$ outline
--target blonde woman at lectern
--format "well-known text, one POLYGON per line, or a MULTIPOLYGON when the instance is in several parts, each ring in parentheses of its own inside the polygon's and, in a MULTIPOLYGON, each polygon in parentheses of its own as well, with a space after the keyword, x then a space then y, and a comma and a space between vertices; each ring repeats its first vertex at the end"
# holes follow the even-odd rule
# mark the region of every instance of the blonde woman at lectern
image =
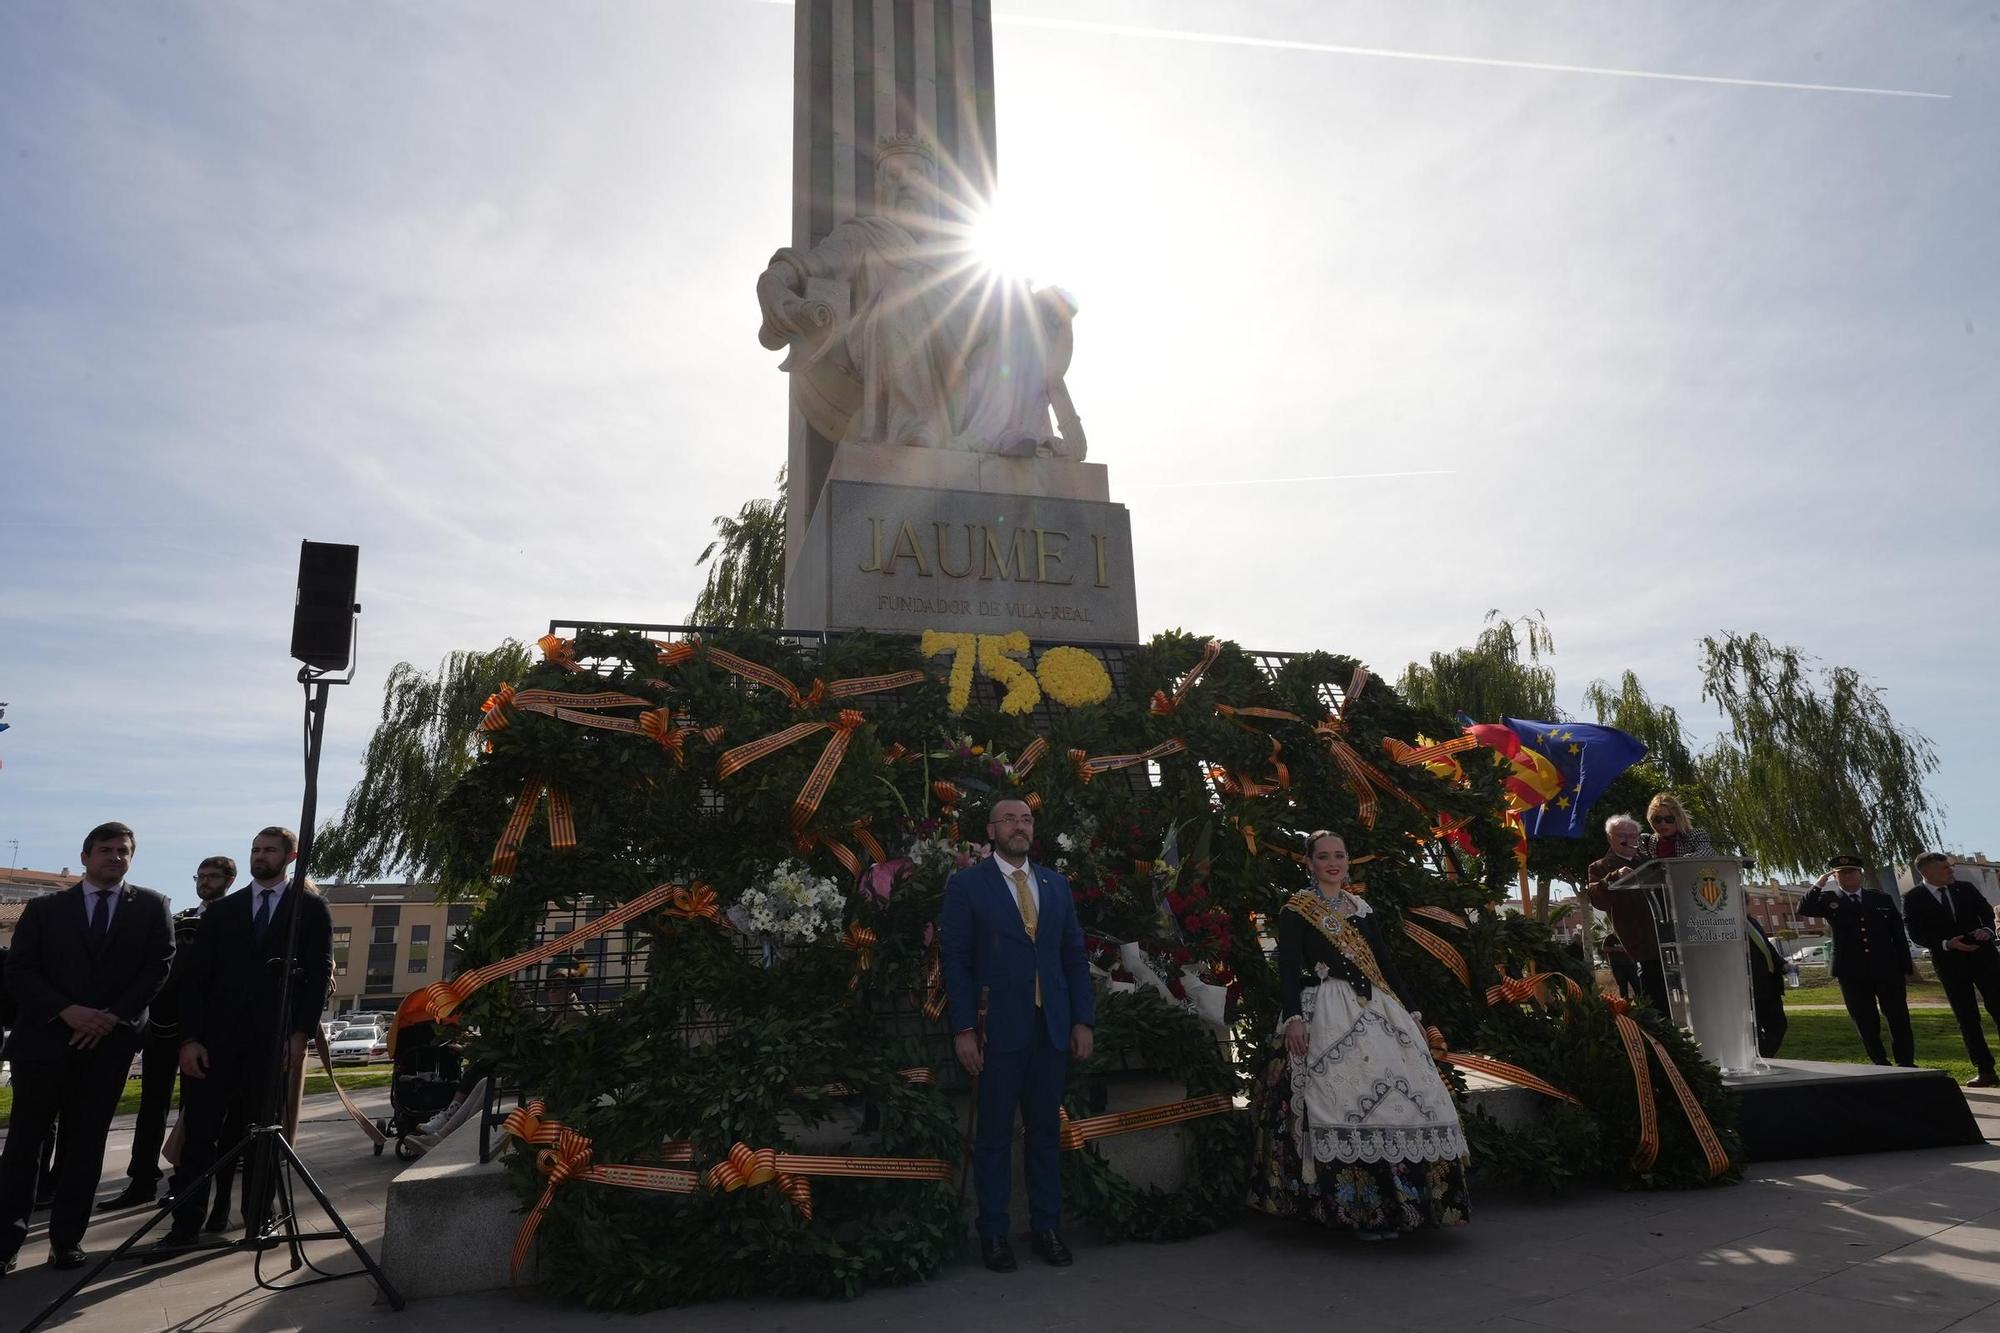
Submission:
POLYGON ((1363 1240, 1387 1240, 1407 1231, 1465 1223, 1469 1215, 1466 1143, 1451 1096, 1432 1061, 1420 1014, 1413 1011, 1370 907, 1348 885, 1349 853, 1342 835, 1320 830, 1307 840, 1313 886, 1293 896, 1276 919, 1282 1007, 1278 1049, 1258 1089, 1256 1112, 1258 1146, 1250 1202, 1263 1211, 1353 1232, 1363 1240))
POLYGON ((1678 797, 1669 792, 1660 792, 1653 797, 1647 807, 1648 832, 1641 834, 1640 849, 1644 859, 1718 855, 1707 835, 1694 827, 1686 809, 1678 797))

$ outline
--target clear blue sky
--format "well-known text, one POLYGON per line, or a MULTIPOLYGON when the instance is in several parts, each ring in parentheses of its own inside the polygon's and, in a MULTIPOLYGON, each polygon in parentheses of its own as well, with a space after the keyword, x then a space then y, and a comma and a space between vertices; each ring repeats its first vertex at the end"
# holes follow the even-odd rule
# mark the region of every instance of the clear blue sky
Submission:
MULTIPOLYGON (((1628 666, 1708 733, 1695 667, 1701 634, 1750 628, 1867 672, 1938 747, 1950 845, 2000 855, 1996 481, 2000 14, 1989 4, 1312 4, 1002 0, 997 39, 1002 173, 1020 250, 1083 301, 1071 386, 1117 497, 1133 507, 1143 627, 1187 626, 1264 647, 1346 650, 1392 675, 1412 656, 1469 641, 1488 607, 1547 612, 1565 701, 1628 666), (1510 67, 1496 61, 1705 76, 1747 84, 1510 67), (1939 93, 1935 99, 1759 86, 1757 81, 1939 93), (1449 475, 1306 483, 1281 479, 1399 470, 1449 475), (1327 46, 1475 58, 1469 63, 1323 50, 1327 46)), ((0 856, 60 870, 91 823, 122 817, 141 832, 134 878, 187 896, 194 861, 299 812, 298 688, 285 650, 300 537, 362 545, 362 681, 334 697, 325 784, 336 807, 355 778, 388 666, 539 633, 549 618, 681 619, 711 517, 764 490, 784 456, 784 384, 756 340, 751 278, 788 231, 791 11, 756 0, 570 5, 518 3, 144 6, 21 0, 0 8, 0 532, 0 856)))

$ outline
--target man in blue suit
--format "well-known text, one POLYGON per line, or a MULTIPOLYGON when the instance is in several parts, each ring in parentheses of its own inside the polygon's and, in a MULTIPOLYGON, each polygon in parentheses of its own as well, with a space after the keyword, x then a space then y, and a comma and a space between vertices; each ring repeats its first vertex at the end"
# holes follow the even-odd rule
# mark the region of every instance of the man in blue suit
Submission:
POLYGON ((1053 1266, 1068 1266, 1073 1256, 1060 1235, 1059 1112, 1070 1058, 1088 1059, 1093 1049, 1094 1000, 1082 936, 1068 884, 1062 875, 1027 860, 1034 833, 1034 812, 1024 801, 996 801, 987 826, 993 856, 953 875, 946 887, 941 920, 943 968, 957 1059, 977 1081, 977 1129, 974 1157, 981 1255, 990 1270, 1009 1273, 1017 1267, 1007 1235, 1010 1213, 1011 1145, 1017 1107, 1025 1128, 1024 1172, 1029 1189, 1034 1252, 1053 1266), (987 1008, 983 1045, 977 1026, 982 991, 987 1008))

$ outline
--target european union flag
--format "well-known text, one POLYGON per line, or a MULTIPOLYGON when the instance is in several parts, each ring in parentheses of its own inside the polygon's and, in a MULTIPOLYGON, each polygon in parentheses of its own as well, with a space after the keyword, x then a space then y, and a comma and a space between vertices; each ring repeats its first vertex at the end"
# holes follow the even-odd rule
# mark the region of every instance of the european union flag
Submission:
POLYGON ((1585 834, 1584 818, 1612 781, 1648 753, 1644 744, 1629 734, 1608 726, 1579 723, 1553 723, 1505 717, 1504 722, 1519 735, 1523 743, 1548 759, 1562 777, 1562 787, 1556 796, 1523 815, 1528 836, 1578 838, 1585 834))

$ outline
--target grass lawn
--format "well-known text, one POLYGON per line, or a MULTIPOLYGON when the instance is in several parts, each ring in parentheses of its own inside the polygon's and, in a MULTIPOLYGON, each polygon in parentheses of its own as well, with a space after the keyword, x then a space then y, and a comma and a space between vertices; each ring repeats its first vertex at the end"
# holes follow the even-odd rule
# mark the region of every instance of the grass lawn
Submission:
MULTIPOLYGON (((363 1089, 389 1086, 392 1070, 386 1065, 382 1067, 339 1071, 339 1084, 350 1093, 363 1089)), ((133 1114, 138 1110, 141 1093, 140 1080, 129 1079, 118 1106, 118 1114, 133 1114)), ((308 1073, 304 1083, 305 1095, 331 1093, 334 1087, 323 1072, 308 1073)), ((0 1086, 0 1118, 4 1118, 11 1110, 13 1094, 10 1086, 0 1086)))
MULTIPOLYGON (((1788 1005, 1811 1004, 1839 1004, 1843 1002, 1839 987, 1822 969, 1807 970, 1800 988, 1787 990, 1785 996, 1788 1005)), ((1946 1005, 1947 1001, 1941 986, 1929 974, 1927 967, 1920 964, 1918 974, 1910 979, 1907 990, 1909 1000, 1912 1005, 1927 1004, 1946 1005)))
MULTIPOLYGON (((1778 1058, 1853 1063, 1868 1062, 1850 1018, 1843 1012, 1789 1012, 1789 1024, 1778 1058)), ((1912 1026, 1916 1041, 1916 1060, 1921 1067, 1944 1069, 1960 1082, 1972 1077, 1974 1072, 1957 1027, 1948 1009, 1912 1011, 1912 1026)), ((1788 1002, 1801 992, 1788 992, 1788 1002)), ((1883 1042, 1889 1041, 1885 1026, 1883 1042)))

